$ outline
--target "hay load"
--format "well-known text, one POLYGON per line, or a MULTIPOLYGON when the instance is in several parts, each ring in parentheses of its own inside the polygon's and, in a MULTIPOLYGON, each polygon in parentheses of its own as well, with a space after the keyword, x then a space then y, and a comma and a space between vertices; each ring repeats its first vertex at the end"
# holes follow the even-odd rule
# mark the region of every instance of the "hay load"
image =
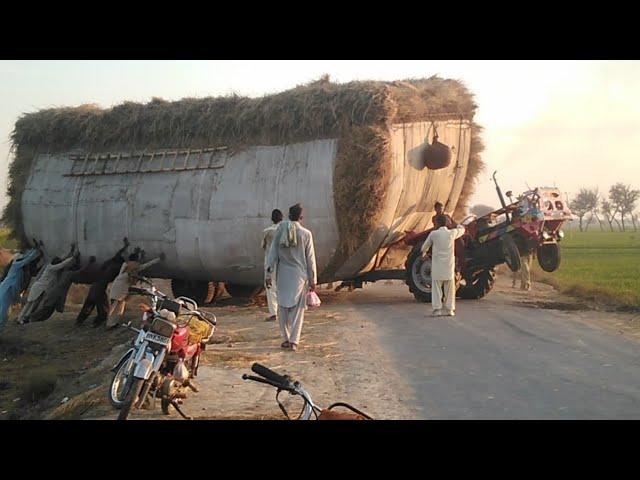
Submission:
POLYGON ((229 281, 248 285, 261 283, 260 230, 268 224, 270 210, 302 201, 306 208, 306 223, 315 231, 322 280, 346 278, 366 268, 376 268, 381 253, 401 229, 424 228, 434 200, 446 201, 448 211, 460 216, 481 166, 479 127, 472 122, 476 108, 471 95, 461 82, 435 77, 392 82, 364 81, 336 84, 325 79, 262 98, 234 96, 166 101, 157 98, 146 104, 129 102, 104 110, 93 105, 47 109, 20 117, 11 136, 15 157, 9 171, 8 203, 2 218, 25 247, 32 237, 42 238, 51 253, 63 253, 74 240, 84 254, 106 259, 124 235, 143 246, 150 256, 164 250, 168 260, 154 274, 168 278, 229 281), (436 172, 424 167, 421 155, 436 131, 439 141, 453 148, 451 165, 436 172), (51 228, 56 221, 65 221, 64 229, 51 228), (115 216, 118 223, 103 225, 115 216))

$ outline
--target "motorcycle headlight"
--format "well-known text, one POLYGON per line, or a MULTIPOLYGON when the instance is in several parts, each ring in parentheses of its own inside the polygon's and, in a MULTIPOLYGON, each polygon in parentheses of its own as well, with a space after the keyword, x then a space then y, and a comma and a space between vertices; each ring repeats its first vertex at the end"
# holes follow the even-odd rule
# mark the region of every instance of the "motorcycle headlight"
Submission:
POLYGON ((151 326, 151 332, 155 333, 162 336, 170 338, 173 334, 175 328, 175 324, 161 318, 156 317, 153 322, 151 326))
POLYGON ((565 235, 563 231, 562 230, 558 230, 557 234, 560 239, 564 238, 565 235))

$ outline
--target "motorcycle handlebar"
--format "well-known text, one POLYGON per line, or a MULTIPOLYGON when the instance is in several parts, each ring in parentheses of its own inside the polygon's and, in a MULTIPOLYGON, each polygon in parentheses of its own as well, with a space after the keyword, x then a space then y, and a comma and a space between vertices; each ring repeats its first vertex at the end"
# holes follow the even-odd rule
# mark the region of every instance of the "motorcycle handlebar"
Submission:
POLYGON ((276 388, 289 391, 293 393, 297 393, 293 387, 287 384, 281 384, 265 378, 257 377, 251 375, 243 374, 242 377, 243 380, 250 380, 261 383, 267 384, 276 388))
POLYGON ((254 363, 251 368, 253 372, 275 383, 284 387, 291 383, 289 378, 281 375, 258 363, 254 363))

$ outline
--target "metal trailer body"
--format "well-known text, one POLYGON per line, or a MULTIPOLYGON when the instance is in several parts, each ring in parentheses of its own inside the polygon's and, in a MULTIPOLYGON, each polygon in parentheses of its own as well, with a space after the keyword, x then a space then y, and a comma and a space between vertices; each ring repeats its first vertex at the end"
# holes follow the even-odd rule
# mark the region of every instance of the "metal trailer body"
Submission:
MULTIPOLYGON (((261 285, 263 280, 262 230, 269 225, 271 209, 278 208, 286 215, 289 206, 301 201, 305 209, 305 226, 313 232, 319 273, 329 264, 339 242, 337 215, 349 215, 349 211, 335 212, 333 173, 339 139, 324 139, 288 145, 251 147, 235 154, 221 148, 199 151, 113 152, 99 156, 78 150, 61 154, 38 154, 32 166, 21 203, 26 238, 41 238, 49 255, 64 255, 75 241, 83 257, 96 256, 99 264, 120 249, 122 237, 128 237, 131 245, 143 247, 149 259, 164 251, 167 259, 149 269, 148 276, 205 281, 221 281, 241 285, 261 285)), ((465 120, 435 121, 440 141, 453 148, 452 163, 444 169, 430 170, 422 165, 420 155, 433 133, 433 122, 401 124, 391 126, 392 176, 381 221, 375 233, 329 278, 320 278, 325 281, 348 279, 378 267, 381 256, 392 242, 405 230, 424 230, 430 225, 434 202, 442 201, 450 213, 454 210, 466 178, 471 138, 471 124, 465 120)), ((385 268, 403 268, 404 258, 394 260, 387 256, 385 268)))

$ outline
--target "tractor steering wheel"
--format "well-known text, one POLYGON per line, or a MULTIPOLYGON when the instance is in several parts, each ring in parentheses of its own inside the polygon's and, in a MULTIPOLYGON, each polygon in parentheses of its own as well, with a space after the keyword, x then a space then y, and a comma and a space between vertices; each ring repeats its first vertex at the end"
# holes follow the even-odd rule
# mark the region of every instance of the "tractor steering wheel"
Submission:
POLYGON ((473 214, 468 216, 460 222, 460 224, 466 226, 474 220, 477 219, 477 215, 473 214))

